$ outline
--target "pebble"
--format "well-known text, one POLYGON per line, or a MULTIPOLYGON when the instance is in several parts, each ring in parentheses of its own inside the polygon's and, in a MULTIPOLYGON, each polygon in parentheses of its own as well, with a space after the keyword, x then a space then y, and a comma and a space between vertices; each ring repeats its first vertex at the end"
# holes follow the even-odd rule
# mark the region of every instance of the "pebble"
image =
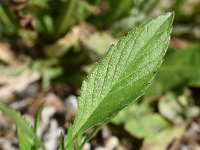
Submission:
POLYGON ((103 147, 99 147, 95 148, 95 150, 110 150, 110 149, 103 147))
POLYGON ((73 110, 71 109, 77 110, 78 106, 77 105, 77 97, 73 95, 69 95, 65 100, 65 107, 67 111, 73 110))
POLYGON ((111 136, 106 142, 105 144, 106 148, 110 150, 114 150, 119 144, 119 141, 117 137, 113 136, 111 136))
POLYGON ((56 150, 58 145, 59 145, 59 141, 61 132, 63 132, 62 127, 61 129, 58 125, 58 123, 55 119, 51 119, 49 128, 48 132, 44 135, 44 140, 45 146, 47 150, 56 150))

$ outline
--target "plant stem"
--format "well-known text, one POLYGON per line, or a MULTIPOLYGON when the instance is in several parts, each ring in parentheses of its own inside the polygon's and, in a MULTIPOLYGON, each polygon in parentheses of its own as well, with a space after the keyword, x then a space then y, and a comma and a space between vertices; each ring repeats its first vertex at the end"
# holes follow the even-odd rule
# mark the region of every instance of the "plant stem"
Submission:
POLYGON ((82 150, 85 144, 93 138, 102 127, 102 125, 97 127, 89 134, 91 135, 87 136, 78 148, 77 150, 82 150))

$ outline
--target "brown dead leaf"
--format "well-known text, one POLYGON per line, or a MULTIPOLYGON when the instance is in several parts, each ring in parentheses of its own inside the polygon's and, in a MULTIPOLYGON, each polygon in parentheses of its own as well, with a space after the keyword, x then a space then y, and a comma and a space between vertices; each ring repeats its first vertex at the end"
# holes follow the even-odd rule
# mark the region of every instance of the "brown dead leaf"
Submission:
POLYGON ((14 76, 16 75, 12 75, 12 68, 12 67, 10 68, 3 73, 1 74, 0 83, 1 87, 0 88, 0 99, 7 102, 10 102, 14 100, 16 94, 19 93, 23 92, 29 85, 36 81, 40 79, 40 75, 39 72, 29 70, 29 69, 24 70, 21 74, 14 76))
POLYGON ((13 52, 11 50, 10 46, 6 43, 0 43, 0 60, 5 63, 8 64, 12 63, 13 61, 14 63, 15 58, 13 52))

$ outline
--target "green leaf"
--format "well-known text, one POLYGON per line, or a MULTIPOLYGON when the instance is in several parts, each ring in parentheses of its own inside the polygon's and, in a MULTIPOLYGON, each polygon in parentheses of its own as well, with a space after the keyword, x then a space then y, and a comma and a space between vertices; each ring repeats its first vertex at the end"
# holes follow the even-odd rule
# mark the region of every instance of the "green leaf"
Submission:
POLYGON ((170 127, 170 126, 169 122, 162 117, 162 116, 157 113, 154 113, 154 110, 149 106, 152 105, 144 101, 141 101, 143 102, 131 104, 130 106, 120 112, 117 116, 112 119, 112 123, 113 123, 119 126, 124 126, 125 130, 129 133, 135 137, 147 139, 145 138, 152 138, 170 127))
POLYGON ((170 128, 169 127, 169 123, 162 117, 158 114, 155 114, 151 113, 153 114, 148 114, 141 117, 142 116, 133 116, 133 118, 129 120, 125 123, 125 129, 131 134, 140 138, 153 138, 153 137, 166 129, 170 128))
MULTIPOLYGON (((72 127, 73 139, 75 139, 80 131, 84 132, 88 129, 100 123, 107 121, 115 115, 122 109, 126 107, 144 93, 144 91, 148 86, 150 82, 154 76, 157 69, 161 64, 163 58, 166 52, 169 43, 170 35, 172 29, 173 13, 168 13, 155 18, 150 20, 141 25, 139 28, 135 28, 130 31, 126 36, 122 37, 116 45, 112 45, 104 57, 95 65, 85 81, 83 83, 81 90, 81 96, 79 97, 78 106, 79 110, 76 118, 74 123, 72 127)), ((69 141, 65 139, 65 148, 69 141)))
POLYGON ((44 106, 44 101, 40 106, 36 114, 36 115, 34 123, 34 132, 37 132, 38 127, 41 120, 42 111, 44 106))
POLYGON ((149 104, 145 103, 145 101, 143 101, 138 104, 139 103, 135 103, 130 105, 126 108, 119 112, 119 113, 110 121, 116 125, 121 126, 127 122, 127 121, 132 120, 134 119, 132 118, 137 118, 141 116, 146 116, 153 113, 153 111, 151 107, 150 108, 149 104))
MULTIPOLYGON (((37 131, 39 124, 41 120, 41 117, 44 105, 44 102, 42 102, 36 114, 33 128, 34 129, 34 133, 37 133, 37 131)), ((45 150, 46 149, 44 144, 45 143, 41 142, 41 139, 38 143, 37 140, 38 140, 36 137, 34 147, 31 149, 34 150, 32 149, 36 150, 40 147, 43 149, 41 150, 45 150)))
POLYGON ((0 109, 5 115, 9 116, 10 119, 15 123, 17 130, 18 139, 19 139, 20 150, 31 150, 35 143, 34 142, 36 137, 33 129, 25 119, 25 118, 21 116, 21 114, 17 112, 13 109, 9 107, 4 103, 0 101, 0 109))
POLYGON ((64 145, 64 137, 62 133, 61 132, 60 138, 60 142, 59 146, 60 144, 59 150, 65 150, 64 145))
MULTIPOLYGON (((73 140, 72 133, 73 135, 72 131, 73 133, 72 128, 71 124, 68 128, 68 134, 69 144, 69 148, 70 150, 74 150, 73 140)), ((65 146, 64 145, 64 147, 65 147, 65 146)))

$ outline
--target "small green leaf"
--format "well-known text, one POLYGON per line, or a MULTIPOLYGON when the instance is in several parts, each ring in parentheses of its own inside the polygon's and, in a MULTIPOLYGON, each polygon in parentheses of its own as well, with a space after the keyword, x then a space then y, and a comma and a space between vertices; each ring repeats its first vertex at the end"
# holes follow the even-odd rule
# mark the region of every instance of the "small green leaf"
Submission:
POLYGON ((60 143, 59 150, 65 150, 64 145, 64 137, 62 133, 61 132, 60 139, 60 143))
POLYGON ((34 125, 34 131, 37 132, 38 127, 41 120, 41 116, 44 105, 44 101, 40 106, 39 109, 36 114, 34 125))
MULTIPOLYGON (((74 140, 80 131, 84 132, 88 129, 100 123, 107 121, 115 115, 122 109, 126 107, 144 93, 144 91, 148 86, 150 82, 154 76, 157 69, 161 64, 164 56, 168 47, 174 14, 172 13, 168 13, 155 18, 150 20, 141 25, 139 28, 135 28, 130 31, 126 36, 122 37, 116 45, 112 45, 104 57, 100 61, 99 63, 95 65, 85 81, 83 83, 81 90, 81 95, 78 102, 78 113, 74 123, 72 127, 72 136, 74 140)), ((67 146, 69 141, 65 139, 65 147, 67 146)))
MULTIPOLYGON (((33 128, 34 129, 34 133, 37 134, 37 130, 40 122, 41 120, 41 116, 44 105, 44 103, 43 101, 39 108, 36 114, 33 128)), ((43 149, 41 150, 45 150, 46 149, 44 143, 43 142, 39 142, 38 144, 37 140, 38 140, 36 137, 34 146, 32 150, 36 150, 40 147, 43 149)))
POLYGON ((17 130, 18 139, 19 139, 20 150, 31 150, 33 146, 34 148, 35 142, 34 144, 35 140, 34 140, 36 137, 33 129, 25 119, 26 118, 22 117, 20 113, 15 111, 15 110, 9 107, 4 103, 0 101, 0 110, 6 115, 15 123, 17 130))
MULTIPOLYGON (((68 134, 69 144, 69 148, 70 150, 74 150, 73 139, 72 135, 73 135, 72 131, 73 133, 72 128, 71 124, 68 128, 68 134)), ((64 145, 64 147, 65 147, 65 146, 64 145)))

